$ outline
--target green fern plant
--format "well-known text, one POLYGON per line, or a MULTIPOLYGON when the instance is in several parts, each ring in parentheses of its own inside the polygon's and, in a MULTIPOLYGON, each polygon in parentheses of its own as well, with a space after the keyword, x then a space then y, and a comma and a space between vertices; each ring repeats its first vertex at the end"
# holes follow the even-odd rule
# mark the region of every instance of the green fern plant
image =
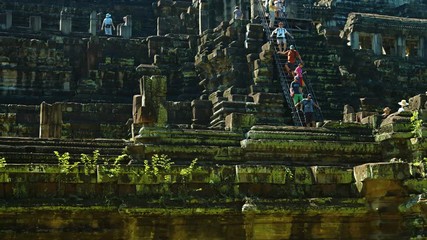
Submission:
POLYGON ((293 180, 294 176, 292 170, 288 167, 284 167, 285 177, 286 178, 290 180, 293 180))
POLYGON ((121 162, 126 158, 129 156, 126 154, 122 154, 113 159, 108 159, 104 160, 104 164, 101 167, 101 171, 107 174, 107 176, 111 178, 116 177, 122 172, 122 170, 120 162, 121 162))
POLYGON ((6 161, 4 157, 3 157, 1 158, 0 159, 0 168, 3 168, 7 165, 6 161))
POLYGON ((421 119, 419 119, 419 113, 418 111, 414 111, 411 117, 412 132, 414 135, 414 137, 422 137, 422 128, 423 120, 421 119))
POLYGON ((192 174, 194 170, 198 170, 202 169, 200 167, 196 167, 196 166, 198 159, 196 158, 194 159, 193 159, 189 166, 185 168, 181 169, 180 174, 180 175, 184 177, 188 177, 192 174))
POLYGON ((144 172, 147 174, 153 175, 154 176, 158 176, 160 172, 161 173, 166 173, 170 172, 172 164, 173 165, 174 164, 168 156, 163 154, 159 156, 160 155, 157 154, 153 155, 151 161, 151 165, 148 160, 144 160, 144 172))
POLYGON ((84 166, 84 171, 85 175, 91 174, 96 172, 96 170, 99 158, 100 158, 100 154, 99 150, 94 150, 93 152, 93 156, 90 156, 86 154, 81 154, 81 155, 80 159, 84 166))
POLYGON ((58 160, 58 164, 60 168, 60 172, 63 173, 67 174, 74 168, 78 166, 79 162, 70 163, 70 156, 69 152, 65 152, 65 153, 61 155, 58 151, 54 151, 54 153, 58 160))

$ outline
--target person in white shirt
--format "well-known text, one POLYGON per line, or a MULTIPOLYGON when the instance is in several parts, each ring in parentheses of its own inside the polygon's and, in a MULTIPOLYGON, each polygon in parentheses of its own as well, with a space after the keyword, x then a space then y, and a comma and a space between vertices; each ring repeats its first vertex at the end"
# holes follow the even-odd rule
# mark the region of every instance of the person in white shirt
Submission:
POLYGON ((270 37, 273 37, 274 34, 276 34, 277 44, 278 44, 279 52, 282 52, 282 43, 285 51, 287 47, 286 34, 293 38, 293 36, 283 27, 284 23, 283 22, 279 22, 279 27, 277 28, 272 32, 270 37))
POLYGON ((409 111, 408 105, 409 105, 405 99, 402 100, 398 103, 400 106, 399 110, 398 108, 398 113, 402 112, 403 111, 409 111))

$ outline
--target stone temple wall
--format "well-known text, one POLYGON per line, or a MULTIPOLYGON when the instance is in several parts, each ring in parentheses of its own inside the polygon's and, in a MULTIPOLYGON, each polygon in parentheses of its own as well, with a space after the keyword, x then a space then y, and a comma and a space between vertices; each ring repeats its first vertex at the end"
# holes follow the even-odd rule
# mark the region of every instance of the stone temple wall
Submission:
POLYGON ((133 16, 132 21, 134 35, 142 37, 152 35, 156 33, 155 21, 155 17, 152 5, 156 2, 155 0, 125 1, 49 1, 1 1, 3 12, 8 11, 13 12, 13 29, 20 30, 29 29, 29 20, 31 16, 39 16, 42 18, 41 25, 41 29, 45 31, 52 31, 54 32, 59 30, 60 11, 66 8, 71 15, 73 23, 72 28, 73 32, 87 33, 89 30, 90 15, 92 11, 97 11, 97 29, 100 34, 100 25, 102 20, 107 12, 111 13, 114 22, 116 25, 123 22, 122 18, 127 15, 133 16))
MULTIPOLYGON (((0 17, 0 134, 0 238, 13 239, 45 238, 60 239, 276 239, 407 239, 427 236, 426 211, 426 136, 427 107, 425 62, 414 59, 378 54, 372 49, 366 49, 366 39, 359 35, 362 49, 356 47, 354 34, 350 40, 340 37, 340 24, 346 22, 348 12, 355 6, 362 10, 374 7, 374 2, 339 1, 338 8, 325 8, 318 19, 289 18, 290 30, 295 37, 289 44, 294 44, 305 62, 306 80, 311 85, 326 118, 317 128, 291 126, 290 109, 284 105, 284 97, 273 56, 275 43, 268 43, 259 18, 228 21, 233 7, 239 4, 245 10, 255 1, 92 1, 59 1, 68 8, 66 16, 84 16, 73 24, 70 31, 59 30, 57 25, 62 7, 49 7, 54 1, 42 1, 37 4, 26 0, 17 3, 3 2, 0 17), (136 34, 107 37, 86 29, 96 24, 108 10, 116 20, 120 16, 131 13, 136 34), (379 112, 385 104, 396 104, 403 97, 410 103, 405 111, 382 117, 379 112), (41 30, 35 15, 30 28, 25 25, 31 6, 41 14, 41 30), (8 21, 10 12, 2 10, 15 10, 17 27, 8 21), (145 19, 156 31, 141 33, 145 19), (360 101, 360 109, 349 107, 343 105, 360 101), (86 20, 97 5, 95 17, 86 20), (314 30, 312 22, 324 24, 314 30)), ((291 2, 303 10, 308 1, 291 2)), ((378 36, 371 43, 378 43, 378 36)))
MULTIPOLYGON (((230 98, 236 103, 230 111, 218 112, 218 106, 213 106, 208 112, 217 112, 215 116, 202 125, 225 128, 224 119, 229 113, 246 114, 255 111, 266 117, 258 117, 259 123, 268 123, 268 114, 273 114, 275 120, 270 123, 289 123, 288 111, 279 107, 283 102, 280 96, 275 96, 274 105, 260 109, 251 105, 254 94, 281 94, 277 72, 271 57, 271 48, 261 48, 266 39, 258 20, 236 22, 229 23, 223 15, 216 15, 216 20, 212 22, 209 13, 222 11, 226 5, 218 3, 205 5, 188 1, 160 1, 155 4, 123 3, 113 5, 118 8, 121 4, 130 7, 134 5, 151 9, 151 19, 157 22, 156 31, 160 36, 140 37, 134 31, 134 39, 90 37, 89 33, 73 32, 68 36, 62 35, 58 29, 53 32, 42 28, 41 32, 53 34, 49 37, 18 27, 7 30, 13 36, 2 39, 2 61, 3 87, 2 102, 34 103, 62 101, 101 101, 131 103, 129 96, 138 93, 138 81, 142 75, 154 74, 168 76, 168 101, 210 100, 210 104, 221 103, 222 99, 211 100, 216 96, 230 98), (229 96, 222 91, 231 88, 229 96), (202 31, 201 25, 210 29, 202 31)), ((386 105, 394 105, 399 100, 418 93, 418 89, 423 87, 424 66, 422 62, 403 61, 379 58, 368 52, 351 52, 345 45, 346 41, 338 38, 338 34, 328 31, 339 25, 332 25, 320 36, 301 22, 294 22, 297 28, 291 29, 296 38, 294 43, 302 55, 306 65, 306 77, 312 86, 327 118, 340 119, 343 106, 348 103, 357 107, 360 98, 380 96, 383 85, 391 88, 390 94, 378 100, 379 109, 386 105), (408 83, 408 88, 398 88, 393 83, 397 81, 408 83), (417 77, 412 76, 411 72, 417 72, 417 77)), ((89 10, 94 6, 78 2, 67 6, 74 20, 89 22, 89 10)), ((16 25, 29 17, 28 10, 32 5, 4 3, 6 7, 16 15, 16 25), (23 12, 26 17, 19 17, 23 12)), ((133 16, 134 30, 140 29, 133 16)), ((59 14, 59 7, 49 10, 59 14)), ((41 23, 49 22, 43 14, 41 23)), ((42 14, 44 8, 34 8, 42 14)), ((247 2, 235 3, 247 6, 247 2)))
POLYGON ((43 238, 62 236, 84 238, 113 236, 135 238, 164 238, 173 239, 217 236, 217 240, 231 237, 239 239, 270 239, 285 238, 314 239, 319 237, 332 239, 343 238, 368 239, 374 235, 392 239, 416 237, 426 233, 423 219, 426 205, 418 200, 422 195, 423 181, 420 177, 421 169, 404 163, 362 164, 353 168, 322 167, 235 166, 196 169, 187 175, 179 174, 183 168, 172 168, 167 174, 161 171, 156 175, 149 175, 137 167, 123 167, 120 174, 115 175, 100 166, 99 170, 92 171, 83 167, 72 169, 68 173, 61 172, 60 167, 53 165, 8 166, 0 169, 0 199, 8 205, 1 208, 0 215, 3 220, 0 224, 2 237, 23 239, 28 236, 43 238), (412 198, 405 197, 409 194, 413 194, 412 198))

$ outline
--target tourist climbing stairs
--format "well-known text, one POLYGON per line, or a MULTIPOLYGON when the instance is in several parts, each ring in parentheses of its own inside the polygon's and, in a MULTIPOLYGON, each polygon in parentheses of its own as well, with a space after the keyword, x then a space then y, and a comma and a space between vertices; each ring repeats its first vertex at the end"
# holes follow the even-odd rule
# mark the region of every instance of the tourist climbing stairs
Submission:
POLYGON ((302 57, 304 62, 304 80, 307 86, 307 90, 312 94, 316 103, 322 107, 322 111, 317 113, 316 114, 316 118, 319 122, 325 118, 330 119, 339 118, 342 106, 336 103, 342 102, 349 98, 348 90, 344 85, 340 72, 339 67, 342 63, 339 57, 342 53, 343 50, 336 46, 332 47, 329 46, 324 37, 315 33, 311 35, 297 36, 295 38, 295 42, 292 42, 302 57), (321 93, 321 95, 317 94, 314 93, 321 93))
MULTIPOLYGON (((258 15, 260 19, 266 35, 269 43, 274 46, 274 50, 273 55, 278 73, 281 86, 284 97, 288 106, 292 112, 292 118, 295 126, 304 126, 304 117, 302 113, 296 109, 293 102, 293 98, 291 97, 290 92, 289 86, 291 81, 288 80, 284 67, 286 60, 282 60, 277 51, 277 46, 273 40, 270 36, 271 34, 271 30, 268 22, 266 18, 266 13, 260 1, 258 1, 258 15)), ((287 24, 285 22, 285 27, 287 24)))

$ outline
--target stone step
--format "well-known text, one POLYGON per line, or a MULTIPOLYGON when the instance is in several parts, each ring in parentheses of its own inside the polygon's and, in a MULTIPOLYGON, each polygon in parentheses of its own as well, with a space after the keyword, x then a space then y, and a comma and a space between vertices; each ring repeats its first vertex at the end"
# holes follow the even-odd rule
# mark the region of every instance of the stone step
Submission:
POLYGON ((16 137, 0 137, 0 156, 5 158, 8 163, 26 163, 49 162, 49 163, 57 161, 57 159, 53 152, 57 151, 61 153, 69 152, 73 161, 77 161, 82 153, 92 155, 94 150, 99 150, 103 158, 116 157, 122 154, 125 148, 129 143, 123 140, 98 139, 90 140, 73 140, 51 139, 30 138, 16 137))
MULTIPOLYGON (((1 156, 5 158, 7 164, 38 164, 36 163, 45 164, 58 164, 58 159, 53 152, 51 154, 45 153, 37 153, 33 152, 29 153, 23 152, 0 152, 1 156)), ((111 161, 122 154, 121 152, 110 154, 103 154, 102 151, 99 157, 99 162, 104 162, 102 161, 107 160, 111 161)), ((80 158, 82 154, 70 154, 70 163, 77 162, 81 162, 80 158)), ((89 156, 93 156, 93 151, 85 153, 89 156)), ((65 152, 58 151, 60 155, 64 154, 65 152)))
POLYGON ((201 145, 224 146, 239 146, 239 143, 243 136, 242 134, 225 131, 201 130, 179 129, 144 129, 140 131, 140 133, 135 139, 135 143, 145 143, 162 144, 171 145, 175 144, 179 145, 180 144, 188 146, 193 145, 201 145))
MULTIPOLYGON (((206 163, 214 163, 218 160, 227 160, 227 164, 234 161, 243 162, 272 162, 302 165, 343 165, 352 166, 369 162, 382 161, 384 149, 380 143, 376 142, 368 125, 345 123, 345 128, 341 122, 328 122, 321 128, 313 128, 286 126, 281 125, 275 126, 254 125, 246 134, 214 130, 163 130, 149 130, 137 137, 134 145, 127 148, 137 159, 146 159, 155 154, 166 154, 172 158, 188 162, 196 157, 206 163)), ((217 121, 213 127, 223 128, 224 121, 217 121)))
POLYGON ((77 146, 75 147, 84 146, 110 146, 119 147, 124 146, 128 143, 124 140, 112 139, 86 139, 82 140, 72 139, 44 139, 38 138, 16 137, 0 137, 0 144, 17 146, 22 145, 45 145, 47 144, 55 146, 77 146))

